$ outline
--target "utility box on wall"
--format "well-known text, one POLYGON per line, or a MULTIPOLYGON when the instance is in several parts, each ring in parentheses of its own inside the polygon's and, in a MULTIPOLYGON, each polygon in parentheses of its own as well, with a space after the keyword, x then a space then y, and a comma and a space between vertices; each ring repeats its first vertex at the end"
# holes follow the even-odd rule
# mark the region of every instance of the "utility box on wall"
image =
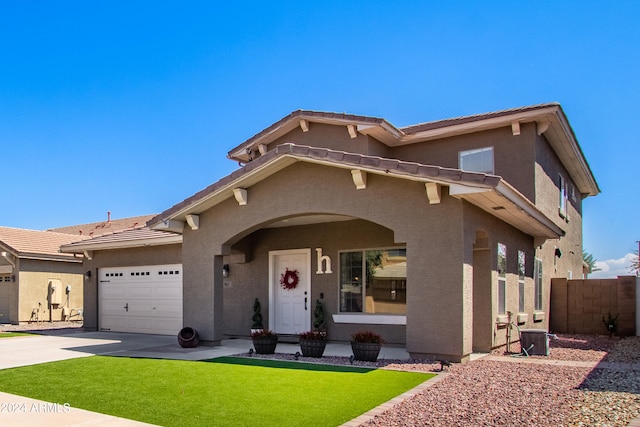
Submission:
POLYGON ((57 279, 50 279, 48 285, 49 297, 49 301, 51 305, 62 305, 62 295, 64 291, 61 280, 57 279))

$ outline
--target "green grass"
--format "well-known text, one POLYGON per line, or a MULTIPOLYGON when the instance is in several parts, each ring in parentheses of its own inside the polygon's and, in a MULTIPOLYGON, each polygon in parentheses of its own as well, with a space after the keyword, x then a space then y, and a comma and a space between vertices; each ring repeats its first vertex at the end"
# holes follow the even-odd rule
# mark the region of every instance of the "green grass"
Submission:
POLYGON ((0 338, 5 338, 21 336, 34 336, 33 334, 17 332, 0 332, 0 338))
POLYGON ((74 407, 165 426, 337 426, 412 388, 433 376, 429 374, 290 362, 225 357, 202 362, 95 356, 0 371, 0 390, 6 392, 60 404, 67 403, 74 407))

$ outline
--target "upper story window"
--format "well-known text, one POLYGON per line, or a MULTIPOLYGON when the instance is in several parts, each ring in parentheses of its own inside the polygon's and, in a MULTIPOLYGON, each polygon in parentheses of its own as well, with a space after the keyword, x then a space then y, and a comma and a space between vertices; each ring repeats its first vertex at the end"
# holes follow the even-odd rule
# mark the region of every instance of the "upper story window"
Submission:
POLYGON ((558 176, 559 200, 559 212, 560 216, 568 221, 568 184, 566 179, 561 175, 558 176))
POLYGON ((484 148, 469 150, 459 152, 459 168, 465 171, 485 173, 490 174, 494 174, 494 164, 493 147, 486 147, 484 148))

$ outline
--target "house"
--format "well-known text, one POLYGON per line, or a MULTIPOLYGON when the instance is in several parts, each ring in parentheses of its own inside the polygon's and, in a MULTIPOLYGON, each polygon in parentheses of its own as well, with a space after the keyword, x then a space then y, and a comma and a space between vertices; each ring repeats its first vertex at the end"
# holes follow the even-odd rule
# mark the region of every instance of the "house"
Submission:
MULTIPOLYGON (((144 236, 101 247, 96 240, 62 246, 65 253, 91 249, 94 257, 84 263, 98 274, 85 283, 85 326, 102 328, 98 314, 102 306, 99 293, 121 274, 149 276, 150 287, 167 279, 169 272, 181 278, 182 325, 196 328, 202 340, 216 343, 226 337, 249 335, 254 298, 261 300, 267 327, 286 337, 310 329, 314 301, 321 300, 329 317, 328 332, 331 340, 348 341, 353 331, 374 329, 389 343, 404 346, 413 357, 466 361, 472 352, 489 350, 508 342, 511 322, 525 328, 548 329, 550 279, 582 273, 582 200, 600 191, 561 105, 552 103, 398 127, 381 118, 314 111, 295 111, 229 151, 228 158, 241 164, 239 169, 149 220, 144 236), (117 262, 127 269, 118 271, 117 262)), ((141 331, 154 321, 148 315, 135 326, 141 331)), ((130 309, 129 302, 119 299, 120 311, 130 309)), ((151 295, 143 303, 154 306, 151 295)))
POLYGON ((18 324, 18 322, 63 320, 79 316, 79 311, 82 307, 83 292, 82 269, 82 258, 71 254, 59 253, 59 246, 77 240, 77 236, 59 233, 4 227, 0 227, 0 314, 0 322, 18 324))
POLYGON ((5 227, 0 227, 0 315, 0 322, 17 324, 21 322, 40 321, 82 320, 83 306, 84 270, 82 254, 60 253, 60 246, 86 238, 116 231, 144 226, 154 215, 112 220, 109 213, 107 221, 71 226, 44 231, 5 227))

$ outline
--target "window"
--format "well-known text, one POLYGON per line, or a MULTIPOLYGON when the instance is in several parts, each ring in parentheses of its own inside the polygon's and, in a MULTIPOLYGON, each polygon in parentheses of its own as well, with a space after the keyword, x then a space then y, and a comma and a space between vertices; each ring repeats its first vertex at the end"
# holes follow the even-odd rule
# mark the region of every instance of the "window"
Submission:
POLYGON ((459 168, 465 171, 493 174, 494 170, 493 147, 487 147, 478 149, 463 151, 459 152, 459 168))
POLYGON ((535 310, 542 311, 542 278, 543 278, 542 274, 542 261, 537 258, 534 261, 534 282, 535 288, 534 292, 535 306, 535 310))
POLYGON ((374 314, 391 314, 406 315, 406 249, 374 250, 340 252, 340 312, 358 312, 374 314))
POLYGON ((519 299, 519 308, 518 306, 519 313, 525 313, 525 263, 526 257, 524 251, 518 251, 518 277, 519 299))
POLYGON ((568 209, 567 211, 568 203, 568 198, 567 181, 560 174, 558 178, 559 180, 559 212, 560 216, 568 221, 568 209))
POLYGON ((498 266, 498 314, 506 314, 506 245, 498 243, 498 260, 497 258, 498 266))

